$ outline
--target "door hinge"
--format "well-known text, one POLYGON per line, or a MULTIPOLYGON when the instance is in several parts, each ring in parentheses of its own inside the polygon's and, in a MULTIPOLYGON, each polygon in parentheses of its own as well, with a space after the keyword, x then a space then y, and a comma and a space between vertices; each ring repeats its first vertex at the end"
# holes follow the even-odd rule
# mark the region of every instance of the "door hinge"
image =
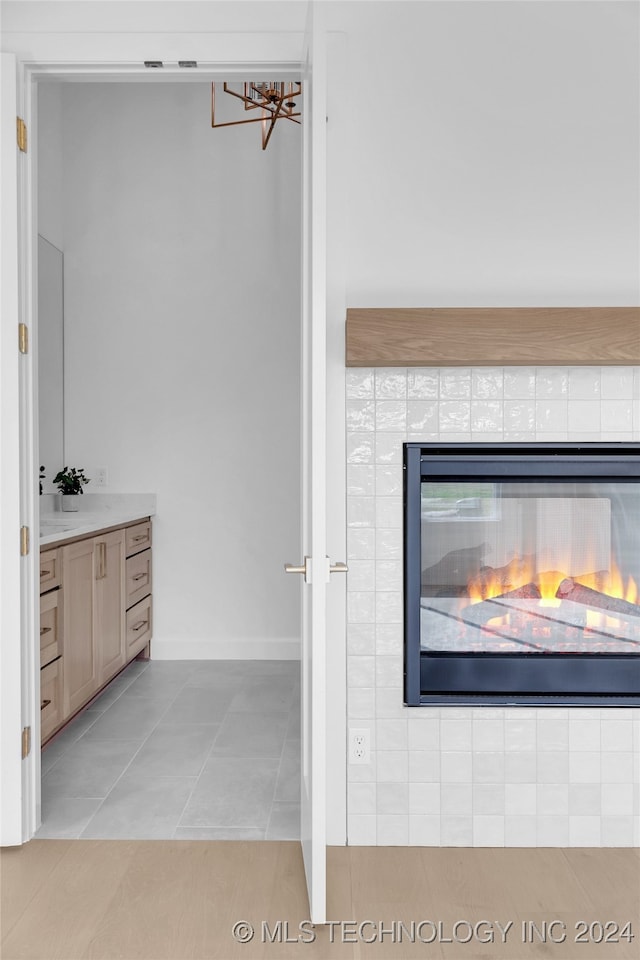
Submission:
POLYGON ((23 727, 22 734, 22 759, 25 759, 29 755, 31 748, 31 726, 23 727))
POLYGON ((21 322, 19 325, 19 350, 21 354, 27 354, 29 349, 29 341, 28 328, 26 324, 21 322))
POLYGON ((20 151, 26 153, 27 151, 27 128, 23 119, 19 117, 16 118, 17 124, 17 143, 20 151))
POLYGON ((20 532, 20 553, 22 557, 28 555, 30 547, 30 534, 29 527, 26 526, 22 526, 20 532))

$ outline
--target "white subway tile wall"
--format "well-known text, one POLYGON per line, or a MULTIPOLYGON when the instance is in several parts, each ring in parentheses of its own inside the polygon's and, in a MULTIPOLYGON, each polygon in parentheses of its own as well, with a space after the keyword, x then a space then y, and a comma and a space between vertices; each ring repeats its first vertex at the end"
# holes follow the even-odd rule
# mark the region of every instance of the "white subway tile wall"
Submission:
POLYGON ((451 707, 407 708, 403 706, 402 557, 402 442, 523 441, 640 441, 640 367, 348 369, 346 374, 348 519, 348 723, 371 730, 371 764, 348 765, 348 843, 356 845, 511 846, 640 846, 640 709, 451 707))

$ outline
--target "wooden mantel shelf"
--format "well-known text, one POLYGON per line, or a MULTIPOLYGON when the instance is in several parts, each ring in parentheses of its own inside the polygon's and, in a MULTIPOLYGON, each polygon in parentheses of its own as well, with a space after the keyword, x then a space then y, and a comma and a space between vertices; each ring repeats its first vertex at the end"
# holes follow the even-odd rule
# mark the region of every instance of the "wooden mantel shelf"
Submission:
POLYGON ((524 366, 640 365, 640 307, 558 308, 540 307, 535 308, 351 308, 347 310, 346 331, 346 365, 350 367, 371 366, 524 366))

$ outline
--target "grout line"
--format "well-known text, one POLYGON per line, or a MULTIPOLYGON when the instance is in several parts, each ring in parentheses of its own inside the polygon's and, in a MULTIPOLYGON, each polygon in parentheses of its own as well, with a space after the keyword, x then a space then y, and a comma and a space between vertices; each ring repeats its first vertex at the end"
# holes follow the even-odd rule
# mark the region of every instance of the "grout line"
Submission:
POLYGON ((286 741, 286 734, 292 709, 291 707, 288 712, 283 741, 275 780, 269 813, 267 820, 267 824, 265 828, 265 839, 269 831, 274 810, 275 797, 282 768, 283 757, 286 741))
POLYGON ((193 795, 200 782, 200 779, 207 762, 210 759, 213 748, 217 739, 223 723, 229 712, 228 707, 222 719, 217 725, 217 729, 205 758, 201 766, 200 771, 195 778, 195 781, 182 809, 178 817, 176 825, 173 831, 173 838, 175 838, 176 831, 181 826, 180 822, 193 795))

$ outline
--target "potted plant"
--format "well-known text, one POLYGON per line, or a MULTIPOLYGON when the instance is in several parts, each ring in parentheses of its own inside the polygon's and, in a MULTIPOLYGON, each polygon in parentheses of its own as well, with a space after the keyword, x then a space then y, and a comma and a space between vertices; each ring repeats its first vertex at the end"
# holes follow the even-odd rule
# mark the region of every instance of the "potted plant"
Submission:
POLYGON ((62 470, 58 472, 53 481, 62 495, 62 509, 65 511, 77 511, 79 507, 78 503, 77 496, 83 494, 82 486, 90 482, 90 479, 86 477, 82 468, 78 468, 65 466, 62 470))

